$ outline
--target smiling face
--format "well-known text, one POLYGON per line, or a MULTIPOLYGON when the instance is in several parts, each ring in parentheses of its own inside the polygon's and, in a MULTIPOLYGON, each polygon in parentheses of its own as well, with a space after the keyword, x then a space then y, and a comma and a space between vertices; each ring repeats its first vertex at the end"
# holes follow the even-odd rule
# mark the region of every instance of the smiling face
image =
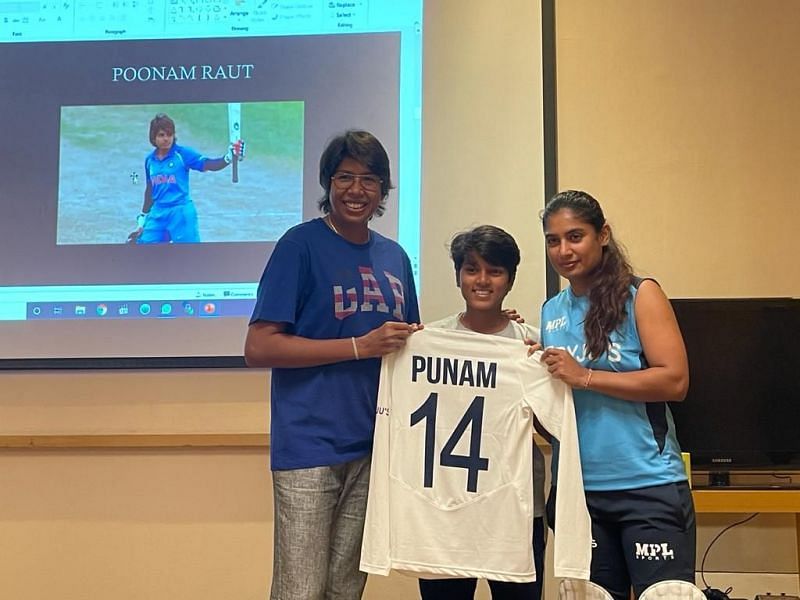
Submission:
MULTIPOLYGON (((382 197, 382 191, 380 186, 374 190, 367 190, 363 187, 362 179, 356 177, 352 184, 341 190, 334 181, 331 186, 329 194, 330 202, 330 219, 338 231, 366 231, 368 223, 377 209, 382 197)), ((333 176, 342 173, 359 176, 374 175, 366 165, 350 157, 346 157, 339 164, 333 176)))
POLYGON ((610 229, 606 223, 598 232, 592 224, 579 218, 571 209, 563 208, 549 215, 545 223, 544 232, 548 258, 558 274, 567 279, 576 294, 581 295, 591 287, 592 277, 602 259, 604 247, 608 244, 610 229))
POLYGON ((467 311, 476 311, 496 313, 500 313, 504 299, 511 289, 512 284, 508 270, 504 267, 490 264, 474 252, 470 252, 465 259, 458 273, 458 281, 462 295, 466 303, 467 311))

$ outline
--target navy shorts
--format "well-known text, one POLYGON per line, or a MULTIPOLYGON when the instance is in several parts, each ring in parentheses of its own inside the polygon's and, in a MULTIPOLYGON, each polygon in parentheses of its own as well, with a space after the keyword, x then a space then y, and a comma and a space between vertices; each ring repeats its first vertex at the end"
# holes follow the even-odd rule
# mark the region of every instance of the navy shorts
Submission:
MULTIPOLYGON (((659 581, 675 579, 695 583, 696 537, 695 511, 688 482, 680 482, 631 490, 615 491, 585 492, 587 505, 592 522, 592 547, 591 580, 606 589, 617 600, 629 600, 631 585, 637 598, 649 585, 659 581)), ((552 488, 548 500, 548 521, 554 524, 555 488, 552 488)))

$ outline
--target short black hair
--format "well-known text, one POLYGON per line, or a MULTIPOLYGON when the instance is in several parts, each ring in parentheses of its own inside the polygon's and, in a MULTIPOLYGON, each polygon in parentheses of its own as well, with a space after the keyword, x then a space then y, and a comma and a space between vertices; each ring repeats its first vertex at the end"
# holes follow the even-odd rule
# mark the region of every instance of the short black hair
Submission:
POLYGON ((520 260, 520 250, 515 240, 509 233, 498 227, 490 225, 481 225, 470 230, 457 234, 450 243, 450 254, 454 264, 456 281, 459 285, 459 271, 472 252, 492 265, 505 268, 509 275, 509 283, 513 283, 520 260))
POLYGON ((331 209, 330 200, 331 178, 345 158, 351 158, 365 165, 370 171, 381 179, 381 199, 376 210, 377 216, 381 216, 385 211, 385 202, 389 192, 393 187, 391 181, 390 164, 387 152, 378 139, 369 132, 361 130, 349 130, 331 139, 320 158, 319 177, 320 184, 324 190, 324 195, 318 202, 319 209, 325 214, 329 214, 331 209))

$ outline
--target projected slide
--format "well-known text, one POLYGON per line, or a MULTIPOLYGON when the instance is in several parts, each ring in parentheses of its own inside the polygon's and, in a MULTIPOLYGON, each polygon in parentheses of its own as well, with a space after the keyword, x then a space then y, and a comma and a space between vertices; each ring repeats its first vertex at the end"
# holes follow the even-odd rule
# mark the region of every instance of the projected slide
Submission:
MULTIPOLYGON (((153 150, 148 139, 148 124, 156 114, 167 114, 176 124, 175 141, 211 159, 223 157, 229 145, 229 103, 61 107, 58 194, 57 244, 124 244, 136 224, 135 217, 141 210, 146 182, 145 159, 153 150), (86 179, 87 171, 93 173, 90 182, 86 179)), ((238 181, 232 184, 230 169, 216 172, 189 171, 178 156, 174 168, 189 173, 188 193, 198 215, 200 242, 246 242, 275 241, 291 226, 303 220, 302 186, 303 166, 303 102, 236 103, 241 116, 237 137, 246 141, 245 159, 238 167, 238 181)))
POLYGON ((393 185, 385 213, 370 226, 402 243, 418 270, 421 109, 421 1, 328 2, 208 3, 226 18, 204 22, 188 16, 200 4, 148 1, 117 27, 109 23, 119 6, 100 1, 94 14, 84 2, 61 15, 25 2, 0 6, 0 20, 8 19, 0 37, 0 127, 10 144, 0 164, 0 252, 5 258, 0 269, 0 361, 22 359, 239 356, 260 275, 276 241, 289 227, 320 215, 319 157, 329 138, 349 128, 369 129, 382 141, 391 159, 393 185), (183 185, 196 213, 197 239, 185 244, 167 234, 156 243, 125 243, 140 224, 149 175, 144 162, 155 149, 149 138, 149 123, 159 113, 174 121, 176 145, 193 150, 191 165, 170 164, 157 181, 183 185), (231 109, 239 110, 239 137, 247 149, 234 182, 232 164, 205 170, 201 158, 219 162, 232 142, 231 109), (162 29, 145 29, 143 22, 151 17, 164 20, 162 29))

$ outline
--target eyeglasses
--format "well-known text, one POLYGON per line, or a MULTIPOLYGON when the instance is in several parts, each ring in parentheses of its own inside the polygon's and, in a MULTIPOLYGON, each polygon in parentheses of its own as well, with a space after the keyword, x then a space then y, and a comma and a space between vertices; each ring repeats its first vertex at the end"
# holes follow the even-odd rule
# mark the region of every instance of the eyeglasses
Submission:
POLYGON ((340 172, 333 175, 331 179, 335 187, 340 190, 346 190, 353 186, 358 180, 363 190, 371 192, 379 190, 383 180, 373 174, 358 175, 347 172, 340 172))

